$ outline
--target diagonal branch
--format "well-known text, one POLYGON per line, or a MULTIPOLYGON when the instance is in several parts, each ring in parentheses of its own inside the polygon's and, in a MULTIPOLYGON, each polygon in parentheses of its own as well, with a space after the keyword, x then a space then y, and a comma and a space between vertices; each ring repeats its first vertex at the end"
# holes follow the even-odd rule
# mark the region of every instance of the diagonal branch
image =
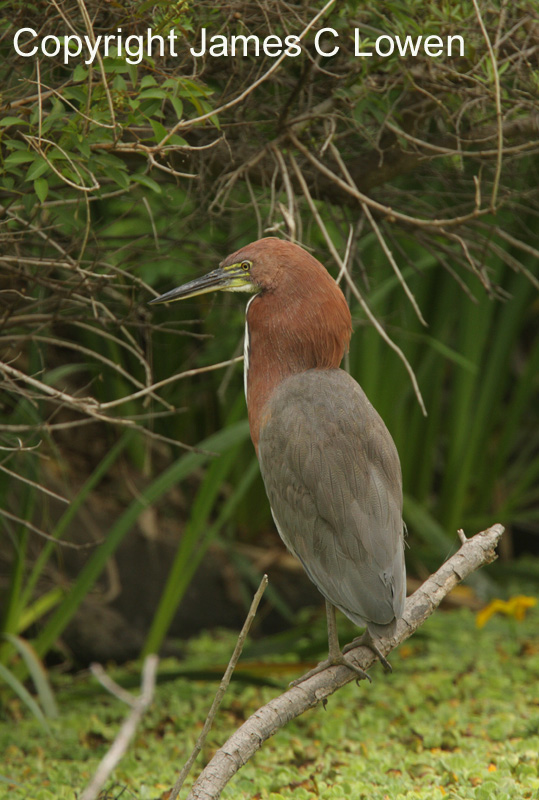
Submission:
MULTIPOLYGON (((343 261, 333 243, 313 200, 303 175, 293 155, 290 153, 289 157, 298 181, 301 187, 310 209, 316 221, 332 255, 339 266, 340 272, 345 278, 351 290, 371 323, 388 346, 395 351, 403 363, 410 377, 414 390, 417 399, 423 414, 427 417, 427 412, 414 371, 403 352, 388 335, 373 313, 356 285, 352 279, 346 266, 346 259, 343 261)), ((368 207, 364 205, 364 210, 368 207)))
POLYGON ((93 671, 97 678, 115 695, 129 704, 131 709, 112 745, 101 761, 93 777, 80 796, 80 800, 96 800, 104 784, 110 775, 124 755, 136 731, 137 725, 152 702, 154 693, 158 660, 157 655, 149 655, 145 660, 143 668, 141 692, 139 696, 135 698, 116 684, 105 675, 105 680, 103 680, 104 671, 98 667, 93 671))
MULTIPOLYGON (((192 788, 187 800, 216 800, 227 783, 267 739, 290 721, 316 705, 344 685, 355 679, 347 667, 338 666, 329 668, 287 691, 258 710, 243 724, 215 754, 192 788)), ((384 655, 410 636, 433 612, 444 598, 458 583, 480 567, 496 559, 495 549, 505 529, 498 523, 468 540, 459 532, 462 544, 459 550, 432 575, 407 599, 403 617, 398 623, 395 637, 381 640, 380 648, 384 655)), ((348 652, 363 669, 368 668, 375 660, 373 653, 366 647, 360 646, 348 652)))
POLYGON ((253 600, 244 624, 239 636, 233 653, 226 670, 201 733, 191 754, 181 771, 179 776, 169 796, 169 800, 176 800, 187 776, 191 768, 202 748, 230 682, 234 670, 239 659, 249 631, 256 614, 260 601, 268 583, 268 577, 264 574, 253 600))
POLYGON ((468 221, 484 215, 490 213, 490 209, 475 209, 469 213, 449 218, 429 219, 411 216, 384 205, 358 190, 336 174, 321 161, 315 157, 309 149, 290 131, 289 138, 294 145, 307 159, 318 172, 327 178, 346 193, 361 203, 363 202, 376 212, 388 218, 392 222, 397 220, 413 227, 433 230, 437 230, 447 227, 454 227, 468 221))

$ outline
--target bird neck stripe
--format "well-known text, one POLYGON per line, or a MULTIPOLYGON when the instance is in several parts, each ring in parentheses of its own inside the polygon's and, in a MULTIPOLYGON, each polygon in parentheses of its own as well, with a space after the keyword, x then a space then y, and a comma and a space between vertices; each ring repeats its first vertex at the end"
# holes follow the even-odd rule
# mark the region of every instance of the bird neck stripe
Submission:
POLYGON ((244 389, 246 401, 247 404, 247 389, 249 365, 250 347, 250 341, 248 320, 247 316, 250 305, 257 295, 252 296, 246 305, 245 316, 244 350, 244 389))

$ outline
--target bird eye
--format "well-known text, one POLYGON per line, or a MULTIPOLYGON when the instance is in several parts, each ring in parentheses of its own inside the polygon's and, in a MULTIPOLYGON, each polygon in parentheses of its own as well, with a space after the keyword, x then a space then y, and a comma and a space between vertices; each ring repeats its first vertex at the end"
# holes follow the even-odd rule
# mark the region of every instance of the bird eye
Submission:
POLYGON ((249 261, 245 261, 240 264, 241 269, 245 270, 243 271, 248 271, 250 267, 250 263, 249 261))

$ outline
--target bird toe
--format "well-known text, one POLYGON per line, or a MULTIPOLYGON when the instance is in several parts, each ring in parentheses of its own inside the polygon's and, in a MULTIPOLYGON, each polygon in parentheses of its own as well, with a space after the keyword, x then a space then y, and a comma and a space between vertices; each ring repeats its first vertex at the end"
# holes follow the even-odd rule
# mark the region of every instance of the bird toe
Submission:
POLYGON ((390 663, 380 650, 369 631, 367 630, 364 634, 356 638, 342 649, 343 655, 360 646, 368 647, 374 654, 380 662, 384 670, 388 673, 392 673, 392 668, 390 663))
POLYGON ((329 658, 321 662, 302 676, 289 684, 290 687, 295 687, 317 674, 324 671, 329 668, 335 666, 345 666, 355 674, 355 679, 357 684, 361 680, 367 680, 372 683, 370 675, 342 653, 329 658))

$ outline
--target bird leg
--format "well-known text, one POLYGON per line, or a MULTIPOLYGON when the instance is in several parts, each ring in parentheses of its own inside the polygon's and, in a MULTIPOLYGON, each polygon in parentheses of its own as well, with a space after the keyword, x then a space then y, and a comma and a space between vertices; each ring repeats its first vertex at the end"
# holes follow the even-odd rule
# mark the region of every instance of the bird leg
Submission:
POLYGON ((367 628, 363 634, 355 639, 343 648, 342 652, 344 654, 359 646, 367 646, 375 655, 378 658, 386 672, 392 672, 392 668, 390 663, 380 651, 371 633, 367 628))
POLYGON ((290 683, 291 686, 296 686, 314 675, 319 673, 332 666, 347 666, 356 676, 356 680, 366 679, 371 682, 370 676, 363 670, 355 664, 342 653, 339 645, 336 618, 336 611, 334 606, 326 600, 326 609, 328 629, 328 641, 329 649, 328 658, 296 680, 290 683))

